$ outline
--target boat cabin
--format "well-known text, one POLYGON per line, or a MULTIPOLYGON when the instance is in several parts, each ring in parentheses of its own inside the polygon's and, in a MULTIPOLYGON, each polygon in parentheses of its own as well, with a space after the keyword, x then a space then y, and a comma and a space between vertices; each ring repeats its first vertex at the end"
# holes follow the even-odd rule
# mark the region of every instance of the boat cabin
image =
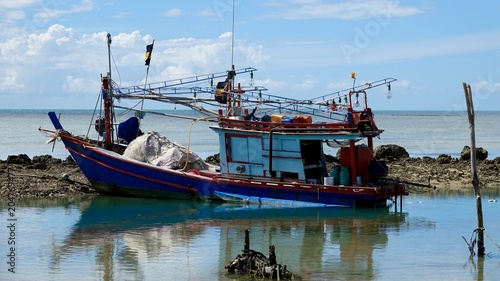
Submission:
POLYGON ((219 126, 210 127, 218 134, 220 145, 220 167, 222 176, 238 177, 267 180, 316 184, 324 183, 324 177, 331 177, 326 165, 324 146, 325 142, 347 144, 340 149, 341 160, 339 166, 348 171, 342 178, 348 178, 339 184, 350 185, 356 181, 373 182, 368 170, 370 164, 373 160, 373 145, 372 138, 383 132, 374 125, 370 109, 359 112, 348 111, 345 122, 331 123, 314 123, 311 117, 301 115, 290 118, 272 115, 271 122, 253 121, 243 120, 246 118, 224 117, 219 117, 219 126), (356 145, 357 141, 364 138, 368 139, 368 145, 356 145))

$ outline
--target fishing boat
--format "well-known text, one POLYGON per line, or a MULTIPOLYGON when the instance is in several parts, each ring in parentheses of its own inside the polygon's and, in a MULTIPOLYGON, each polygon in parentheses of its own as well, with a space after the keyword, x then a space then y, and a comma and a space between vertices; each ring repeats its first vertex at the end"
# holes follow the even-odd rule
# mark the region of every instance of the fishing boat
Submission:
MULTIPOLYGON (((350 74, 354 84, 351 88, 308 99, 296 99, 268 94, 266 87, 236 83, 236 75, 250 74, 251 82, 257 69, 250 67, 236 70, 232 63, 230 70, 155 83, 147 83, 137 86, 120 87, 111 78, 111 59, 109 72, 101 77, 100 98, 104 112, 96 111, 95 126, 97 137, 81 136, 65 131, 55 112, 48 113, 55 128, 53 137, 61 140, 95 190, 104 194, 146 197, 235 202, 249 204, 268 204, 290 206, 383 206, 408 194, 404 185, 389 178, 387 164, 373 158, 373 139, 384 132, 375 125, 373 110, 368 106, 367 91, 376 87, 387 86, 389 92, 394 78, 387 78, 357 85, 355 73, 350 74), (211 122, 210 128, 216 135, 220 149, 213 152, 219 154, 220 161, 216 167, 210 166, 189 150, 169 141, 167 137, 153 132, 143 133, 140 128, 141 118, 150 113, 163 115, 167 118, 189 118, 211 122), (142 108, 118 106, 115 101, 126 99, 141 101, 148 100, 184 106, 204 117, 196 117, 150 111, 142 108), (133 110, 136 115, 116 125, 115 113, 119 109, 133 110), (327 165, 330 156, 325 153, 325 146, 339 148, 337 162, 332 168, 327 165)), ((152 52, 152 45, 148 45, 146 57, 152 52)), ((110 51, 111 37, 108 33, 108 54, 110 51)))

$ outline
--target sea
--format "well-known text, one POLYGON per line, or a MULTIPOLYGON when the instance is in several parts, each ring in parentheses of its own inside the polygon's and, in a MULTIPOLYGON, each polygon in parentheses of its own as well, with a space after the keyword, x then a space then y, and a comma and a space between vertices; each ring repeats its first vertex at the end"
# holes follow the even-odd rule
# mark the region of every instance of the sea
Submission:
MULTIPOLYGON (((413 157, 430 157, 435 158, 442 154, 446 154, 458 159, 464 146, 470 146, 471 141, 468 117, 466 111, 375 111, 374 116, 378 128, 385 131, 378 138, 374 139, 374 146, 385 144, 395 144, 403 147, 413 157)), ((49 119, 47 114, 49 110, 37 110, 0 109, 0 159, 4 160, 10 155, 26 154, 30 157, 49 154, 56 158, 65 159, 69 154, 60 142, 45 144, 53 134, 41 132, 39 128, 53 130, 53 126, 49 119)), ((155 131, 180 144, 186 146, 203 158, 205 158, 218 152, 218 140, 209 127, 214 124, 201 120, 193 122, 193 120, 168 117, 160 114, 146 114, 141 123, 141 130, 145 132, 155 131)), ((475 132, 476 146, 488 150, 488 159, 493 159, 500 156, 500 133, 498 127, 500 116, 500 111, 477 111, 475 115, 475 132)), ((65 130, 75 134, 92 137, 97 135, 94 124, 95 119, 94 110, 55 110, 65 130)), ((184 110, 165 110, 157 112, 167 115, 189 116, 192 112, 184 110)), ((117 117, 117 122, 123 121, 133 115, 129 112, 121 112, 117 117)), ((336 148, 325 152, 335 154, 336 148)))
MULTIPOLYGON (((230 273, 224 268, 241 255, 245 242, 245 230, 249 231, 250 248, 267 256, 270 244, 275 246, 277 261, 294 274, 296 280, 500 280, 500 188, 490 187, 481 190, 481 197, 477 200, 471 185, 458 191, 444 189, 430 190, 415 189, 401 202, 389 202, 388 208, 290 208, 275 206, 220 204, 186 201, 128 198, 101 196, 28 199, 16 198, 0 198, 0 280, 264 280, 260 277, 230 273), (477 202, 481 202, 484 231, 485 257, 477 257, 478 221, 477 202)), ((466 112, 382 111, 375 113, 375 120, 379 128, 386 131, 373 144, 396 144, 405 148, 412 157, 437 157, 442 153, 458 158, 463 147, 470 144, 469 124, 466 112)), ((54 130, 45 110, 5 110, 0 110, 0 159, 5 159, 10 155, 26 154, 31 157, 46 154, 63 159, 69 156, 61 142, 46 143, 54 134, 40 129, 54 130)), ((160 115, 147 114, 141 122, 142 131, 156 131, 181 144, 204 158, 218 152, 218 144, 206 121, 166 118, 160 115)), ((488 150, 488 159, 500 158, 500 140, 497 125, 500 112, 475 112, 475 145, 488 150)), ((64 129, 76 134, 94 136, 93 110, 56 110, 64 129)), ((21 183, 14 174, 6 185, 13 189, 21 183)), ((179 109, 162 112, 169 115, 187 114, 179 109)), ((117 118, 122 121, 132 115, 123 111, 117 118)), ((335 148, 327 153, 335 154, 335 148)))

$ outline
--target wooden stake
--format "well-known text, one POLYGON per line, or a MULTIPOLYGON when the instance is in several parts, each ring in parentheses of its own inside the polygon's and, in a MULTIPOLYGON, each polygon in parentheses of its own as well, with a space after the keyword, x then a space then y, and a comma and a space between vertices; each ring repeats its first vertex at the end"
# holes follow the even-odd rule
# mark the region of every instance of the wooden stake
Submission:
POLYGON ((249 252, 250 248, 249 231, 248 229, 245 229, 245 238, 244 251, 243 251, 246 255, 249 252))
POLYGON ((478 226, 476 230, 478 234, 478 239, 477 243, 478 249, 478 256, 482 257, 485 255, 484 238, 484 230, 482 208, 481 196, 480 191, 479 181, 477 173, 476 158, 475 132, 474 117, 474 111, 471 88, 470 85, 464 82, 463 84, 467 106, 467 110, 468 114, 471 143, 471 147, 470 158, 471 164, 472 182, 475 191, 477 212, 478 226))

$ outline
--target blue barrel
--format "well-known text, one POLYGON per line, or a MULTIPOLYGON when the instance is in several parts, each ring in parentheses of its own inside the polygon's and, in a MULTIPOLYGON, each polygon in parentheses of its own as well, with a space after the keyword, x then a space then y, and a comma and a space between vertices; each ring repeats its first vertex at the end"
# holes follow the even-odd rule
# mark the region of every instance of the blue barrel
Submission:
POLYGON ((334 165, 330 173, 330 176, 334 178, 334 185, 339 185, 340 181, 340 173, 341 167, 336 165, 335 167, 334 165))
POLYGON ((342 166, 340 170, 340 185, 350 186, 351 184, 351 177, 350 170, 348 166, 342 166))

